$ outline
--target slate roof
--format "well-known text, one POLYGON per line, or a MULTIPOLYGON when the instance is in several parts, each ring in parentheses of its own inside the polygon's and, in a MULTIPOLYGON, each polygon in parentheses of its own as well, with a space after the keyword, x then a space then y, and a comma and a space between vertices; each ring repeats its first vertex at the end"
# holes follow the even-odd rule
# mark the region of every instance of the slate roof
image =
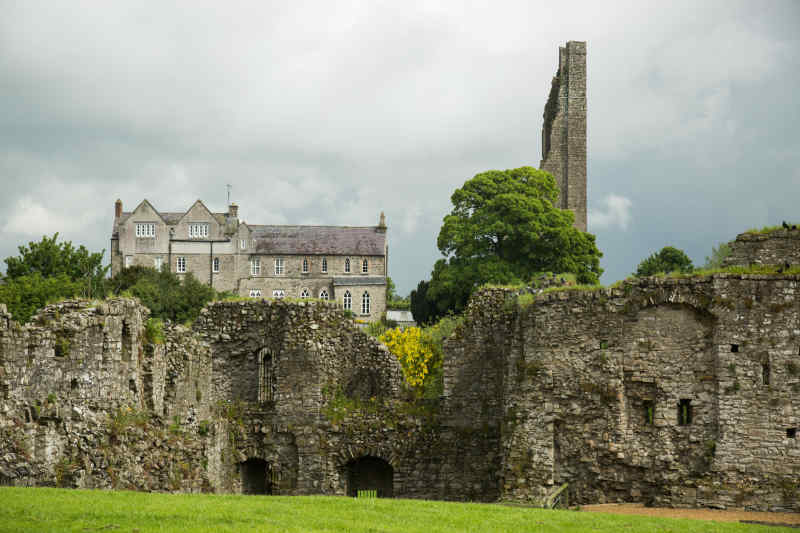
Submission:
POLYGON ((382 277, 373 277, 355 275, 348 277, 333 277, 333 286, 353 286, 376 285, 386 285, 386 280, 382 277))
POLYGON ((252 236, 256 243, 256 252, 266 254, 352 255, 383 256, 385 252, 386 233, 377 231, 375 227, 319 226, 305 226, 249 225, 252 236))

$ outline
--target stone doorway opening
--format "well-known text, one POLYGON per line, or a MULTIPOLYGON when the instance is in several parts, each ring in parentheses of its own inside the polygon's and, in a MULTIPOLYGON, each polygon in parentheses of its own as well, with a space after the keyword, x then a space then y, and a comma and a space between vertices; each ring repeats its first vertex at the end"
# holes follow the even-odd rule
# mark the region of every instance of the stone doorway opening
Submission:
POLYGON ((256 458, 250 458, 240 464, 242 491, 243 494, 272 494, 272 489, 270 479, 270 466, 265 460, 256 458))
POLYGON ((351 461, 347 464, 348 485, 347 483, 347 494, 352 497, 357 496, 359 490, 376 490, 378 498, 389 498, 393 497, 393 468, 387 461, 373 456, 365 456, 351 461))

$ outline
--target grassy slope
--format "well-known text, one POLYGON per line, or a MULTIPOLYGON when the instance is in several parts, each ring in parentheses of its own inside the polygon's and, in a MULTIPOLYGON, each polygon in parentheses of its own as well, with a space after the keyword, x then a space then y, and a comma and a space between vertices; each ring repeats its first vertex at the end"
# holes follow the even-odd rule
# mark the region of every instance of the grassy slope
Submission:
POLYGON ((0 487, 0 531, 74 532, 97 531, 136 532, 327 532, 402 533, 418 531, 427 533, 450 532, 619 532, 704 532, 761 531, 774 533, 791 530, 774 527, 562 511, 553 511, 482 504, 467 504, 411 500, 359 500, 341 497, 297 497, 224 495, 160 494, 122 491, 85 491, 41 488, 20 488, 0 487))

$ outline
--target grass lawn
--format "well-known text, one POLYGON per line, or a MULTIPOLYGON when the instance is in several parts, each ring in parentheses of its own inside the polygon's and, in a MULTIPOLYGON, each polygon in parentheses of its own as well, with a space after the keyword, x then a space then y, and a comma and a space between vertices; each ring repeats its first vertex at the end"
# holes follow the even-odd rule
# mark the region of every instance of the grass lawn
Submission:
POLYGON ((351 498, 314 496, 306 497, 224 495, 162 494, 121 491, 86 491, 62 489, 0 487, 0 531, 51 532, 83 532, 98 531, 121 532, 339 532, 390 533, 487 532, 706 532, 751 531, 776 532, 794 530, 775 527, 714 522, 547 510, 491 505, 393 499, 361 500, 351 498))

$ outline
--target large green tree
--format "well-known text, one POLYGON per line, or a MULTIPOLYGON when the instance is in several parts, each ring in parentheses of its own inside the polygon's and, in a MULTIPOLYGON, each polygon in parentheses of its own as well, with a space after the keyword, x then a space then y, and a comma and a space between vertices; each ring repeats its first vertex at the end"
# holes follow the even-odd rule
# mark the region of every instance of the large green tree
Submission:
POLYGON ((691 272, 694 268, 691 259, 681 250, 671 246, 666 246, 658 252, 652 254, 643 260, 638 266, 637 271, 633 274, 638 277, 645 276, 650 276, 659 273, 668 273, 676 271, 686 273, 691 272))
POLYGON ((554 178, 548 173, 529 166, 503 171, 493 170, 478 174, 454 192, 451 198, 453 209, 445 218, 437 240, 438 247, 445 257, 435 264, 426 297, 435 303, 438 317, 450 310, 461 312, 474 288, 488 282, 498 283, 529 282, 538 271, 574 273, 579 283, 596 284, 602 272, 598 261, 602 255, 596 246, 594 236, 573 227, 574 217, 570 211, 557 208, 558 191, 554 178))

